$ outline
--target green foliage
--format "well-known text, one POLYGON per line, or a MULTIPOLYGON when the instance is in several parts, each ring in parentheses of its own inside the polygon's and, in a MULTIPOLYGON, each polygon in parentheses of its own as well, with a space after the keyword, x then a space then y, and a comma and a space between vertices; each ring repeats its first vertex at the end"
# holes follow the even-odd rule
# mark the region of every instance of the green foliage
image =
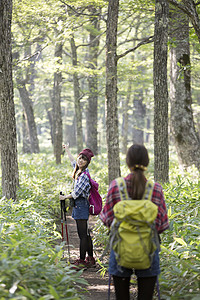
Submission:
POLYGON ((185 176, 177 175, 176 181, 165 186, 165 196, 168 207, 168 213, 170 224, 170 229, 163 233, 163 239, 161 257, 161 263, 162 271, 160 280, 163 293, 167 296, 163 299, 193 299, 192 296, 199 295, 200 285, 200 210, 198 205, 200 198, 200 183, 198 177, 194 180, 192 180, 196 170, 190 173, 185 173, 185 176))
POLYGON ((1 212, 0 221, 0 291, 1 299, 39 299, 43 300, 50 299, 81 299, 76 287, 87 283, 80 277, 80 273, 73 270, 62 260, 64 243, 58 243, 61 237, 56 225, 57 213, 59 209, 58 191, 59 187, 55 185, 65 177, 64 174, 59 172, 59 167, 54 164, 52 160, 52 156, 45 154, 41 155, 28 155, 20 156, 20 188, 18 192, 18 201, 14 202, 2 199, 0 203, 0 210, 1 212))
MULTIPOLYGON (((80 274, 70 269, 62 260, 63 250, 63 243, 59 244, 60 234, 60 229, 57 224, 60 223, 60 207, 58 196, 61 190, 66 194, 72 190, 72 168, 65 155, 61 165, 55 165, 53 154, 43 153, 44 154, 24 155, 19 155, 20 187, 18 191, 18 201, 14 203, 1 199, 0 206, 0 289, 1 299, 80 299, 81 295, 76 291, 75 283, 83 283, 80 274)), ((200 269, 200 213, 199 209, 200 191, 199 172, 194 168, 190 168, 189 172, 180 171, 171 151, 170 178, 170 183, 163 186, 167 205, 170 224, 170 228, 162 234, 162 241, 160 286, 162 299, 194 299, 199 295, 200 269)), ((102 154, 93 158, 90 165, 91 176, 99 183, 100 192, 105 203, 108 186, 107 161, 106 155, 102 154)), ((93 238, 95 251, 101 249, 102 254, 108 243, 108 230, 97 217, 93 238)), ((103 262, 99 261, 102 277, 105 273, 108 266, 108 256, 105 256, 103 262)), ((147 177, 153 179, 153 166, 152 151, 150 148, 150 164, 147 177)), ((122 177, 127 174, 128 170, 125 164, 125 158, 122 154, 121 161, 122 177)))

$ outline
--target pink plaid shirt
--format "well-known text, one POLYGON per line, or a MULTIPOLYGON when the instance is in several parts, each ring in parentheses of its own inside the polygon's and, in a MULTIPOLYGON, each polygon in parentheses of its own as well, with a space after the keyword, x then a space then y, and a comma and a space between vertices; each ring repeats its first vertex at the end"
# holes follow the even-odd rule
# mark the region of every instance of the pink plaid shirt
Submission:
MULTIPOLYGON (((158 207, 158 213, 155 223, 156 221, 156 228, 159 234, 160 233, 161 233, 169 227, 167 212, 167 210, 164 198, 162 187, 159 183, 155 183, 153 192, 152 197, 152 202, 156 204, 158 207)), ((113 207, 117 202, 121 201, 118 186, 116 180, 113 180, 110 185, 109 188, 106 200, 106 202, 100 215, 100 218, 104 224, 108 227, 110 227, 114 217, 113 207)), ((129 174, 128 176, 124 178, 126 182, 129 195, 130 195, 131 187, 131 178, 132 174, 129 174)))

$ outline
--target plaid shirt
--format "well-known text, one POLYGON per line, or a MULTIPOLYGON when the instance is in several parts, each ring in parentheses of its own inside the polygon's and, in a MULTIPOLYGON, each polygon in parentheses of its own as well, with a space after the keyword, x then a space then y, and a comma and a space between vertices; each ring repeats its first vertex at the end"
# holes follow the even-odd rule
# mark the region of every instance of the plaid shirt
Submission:
MULTIPOLYGON (((162 189, 162 187, 159 183, 155 183, 152 195, 152 202, 156 204, 158 207, 158 214, 156 220, 155 219, 157 232, 161 233, 169 227, 167 212, 167 210, 162 189)), ((113 180, 110 185, 109 188, 106 200, 106 202, 100 215, 100 218, 104 224, 108 227, 110 227, 114 217, 113 207, 117 202, 121 201, 118 186, 116 180, 113 180)), ((124 178, 126 182, 129 195, 130 195, 131 187, 131 180, 132 174, 129 174, 128 176, 124 178)))
MULTIPOLYGON (((81 174, 78 178, 78 179, 74 181, 74 189, 72 193, 71 194, 74 199, 76 199, 81 196, 81 197, 85 197, 83 198, 88 199, 90 191, 91 186, 90 183, 89 178, 85 173, 81 173, 81 174)), ((75 169, 75 167, 76 163, 75 160, 72 164, 75 169)), ((87 170, 83 171, 89 174, 89 171, 87 167, 86 169, 87 170)))

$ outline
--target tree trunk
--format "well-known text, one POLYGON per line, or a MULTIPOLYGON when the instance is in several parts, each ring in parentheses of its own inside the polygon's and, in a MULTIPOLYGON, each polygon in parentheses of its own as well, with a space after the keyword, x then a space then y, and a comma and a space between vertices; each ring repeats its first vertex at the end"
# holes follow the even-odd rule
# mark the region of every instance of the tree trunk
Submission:
POLYGON ((118 20, 119 0, 110 0, 108 6, 107 26, 106 37, 106 129, 107 139, 108 161, 108 166, 109 182, 116 178, 120 176, 120 169, 119 146, 118 119, 117 98, 117 56, 116 52, 117 42, 117 30, 118 20))
POLYGON ((193 0, 182 0, 181 2, 176 0, 168 0, 169 3, 173 4, 173 5, 181 10, 188 15, 193 26, 198 39, 200 44, 200 22, 199 15, 197 10, 199 3, 197 0, 198 4, 193 0))
POLYGON ((145 142, 148 143, 149 143, 150 137, 151 122, 151 120, 149 116, 148 117, 148 113, 147 111, 146 125, 147 130, 146 135, 145 142))
POLYGON ((168 124, 168 99, 167 76, 167 47, 168 37, 168 4, 167 0, 156 0, 155 13, 155 19, 154 42, 154 176, 155 180, 163 183, 169 181, 169 165, 168 124))
POLYGON ((146 109, 145 111, 145 106, 143 103, 143 91, 141 88, 140 90, 136 90, 134 98, 134 102, 133 125, 134 125, 133 130, 133 143, 143 145, 144 143, 144 133, 145 119, 145 115, 146 109))
POLYGON ((50 128, 50 138, 53 146, 54 143, 53 130, 53 120, 52 105, 52 91, 49 91, 49 99, 51 99, 51 103, 45 103, 45 108, 49 122, 50 128))
POLYGON ((31 153, 31 146, 30 142, 28 129, 26 117, 24 113, 23 112, 22 119, 22 127, 23 145, 22 149, 23 153, 31 153))
MULTIPOLYGON (((78 75, 76 71, 74 71, 73 76, 74 97, 75 106, 76 126, 76 131, 77 149, 78 154, 83 148, 83 140, 82 121, 82 115, 80 101, 80 91, 78 75)), ((76 68, 78 63, 77 60, 77 49, 75 43, 74 37, 72 36, 70 41, 72 54, 72 64, 74 68, 76 68)))
POLYGON ((31 153, 38 153, 40 152, 39 147, 39 143, 37 134, 37 130, 35 120, 33 108, 33 105, 27 89, 26 86, 25 82, 20 79, 20 76, 18 72, 16 79, 17 85, 22 103, 25 112, 26 118, 28 125, 29 134, 31 147, 31 153))
POLYGON ((122 151, 125 155, 127 153, 128 137, 128 126, 129 122, 128 117, 128 111, 131 95, 131 90, 132 82, 130 79, 128 83, 127 94, 124 106, 123 107, 123 118, 122 135, 122 151))
POLYGON ((186 14, 175 8, 170 10, 170 38, 173 39, 173 46, 170 50, 170 90, 171 112, 171 129, 180 162, 186 167, 190 166, 194 164, 199 170, 200 166, 200 140, 195 128, 193 117, 191 89, 191 74, 189 36, 189 20, 186 14))
POLYGON ((57 69, 55 73, 54 74, 54 78, 53 97, 52 101, 53 111, 52 113, 53 117, 53 139, 54 153, 56 160, 56 164, 61 164, 62 145, 63 136, 62 125, 61 103, 61 99, 62 81, 62 73, 59 68, 62 62, 62 50, 63 46, 61 42, 56 44, 55 55, 57 65, 57 69))
POLYGON ((19 184, 18 164, 17 157, 17 143, 16 130, 15 111, 13 97, 12 61, 11 34, 12 6, 12 0, 2 0, 0 7, 0 75, 0 148, 1 158, 2 180, 2 191, 3 195, 8 199, 16 199, 16 191, 19 184))
POLYGON ((96 8, 91 6, 90 10, 92 17, 90 18, 92 27, 90 31, 89 38, 89 68, 94 71, 93 75, 92 73, 88 78, 89 94, 88 100, 87 117, 86 121, 87 125, 87 139, 86 144, 88 148, 92 149, 93 153, 97 155, 98 154, 97 129, 97 124, 98 120, 97 116, 98 94, 98 78, 96 73, 95 75, 95 70, 97 69, 97 63, 99 44, 99 38, 96 37, 96 32, 99 28, 99 21, 97 16, 95 16, 98 12, 96 8))

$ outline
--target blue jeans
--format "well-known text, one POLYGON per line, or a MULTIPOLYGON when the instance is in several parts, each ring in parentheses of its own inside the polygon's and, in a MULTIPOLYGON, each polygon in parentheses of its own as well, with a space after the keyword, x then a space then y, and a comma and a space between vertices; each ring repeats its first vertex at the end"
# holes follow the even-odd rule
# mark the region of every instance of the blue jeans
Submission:
MULTIPOLYGON (((115 260, 115 255, 113 250, 111 250, 109 264, 109 270, 108 270, 111 275, 114 275, 120 277, 130 277, 133 273, 133 269, 129 269, 118 265, 116 259, 115 260)), ((160 273, 159 257, 159 253, 158 250, 156 250, 154 255, 152 263, 150 268, 142 270, 135 270, 135 275, 138 277, 149 277, 158 276, 160 273)))

